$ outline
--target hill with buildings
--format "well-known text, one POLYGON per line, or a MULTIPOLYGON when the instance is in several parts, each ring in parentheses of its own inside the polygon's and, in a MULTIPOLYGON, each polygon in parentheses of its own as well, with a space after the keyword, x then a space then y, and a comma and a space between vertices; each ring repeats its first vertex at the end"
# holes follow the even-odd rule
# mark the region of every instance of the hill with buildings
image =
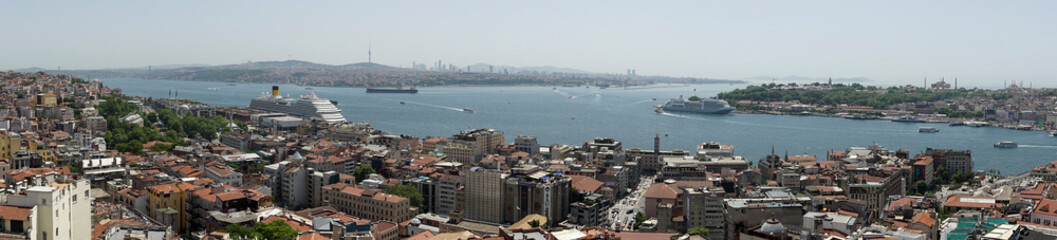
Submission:
POLYGON ((177 80, 293 84, 312 86, 355 87, 406 86, 471 86, 494 85, 555 85, 578 86, 591 85, 605 87, 633 86, 660 83, 742 83, 744 81, 686 77, 650 76, 640 76, 631 71, 627 74, 591 73, 573 69, 553 67, 530 67, 520 68, 505 66, 500 66, 498 71, 490 65, 481 64, 460 68, 450 65, 441 65, 431 68, 420 65, 413 68, 402 68, 374 63, 357 63, 341 65, 331 65, 296 60, 268 61, 212 66, 191 65, 187 67, 165 68, 148 67, 144 68, 81 70, 46 70, 38 68, 16 70, 22 72, 41 72, 67 74, 93 78, 135 78, 177 80))

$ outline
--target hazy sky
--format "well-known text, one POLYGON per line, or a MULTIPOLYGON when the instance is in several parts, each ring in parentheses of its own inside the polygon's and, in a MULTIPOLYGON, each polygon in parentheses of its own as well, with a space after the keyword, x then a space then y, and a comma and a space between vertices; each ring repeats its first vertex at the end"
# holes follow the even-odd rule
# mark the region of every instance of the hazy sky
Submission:
POLYGON ((867 77, 882 85, 920 83, 922 78, 957 77, 963 86, 998 86, 1005 79, 1023 80, 1038 86, 1057 86, 1057 1, 739 1, 733 2, 689 1, 685 2, 535 1, 326 1, 306 3, 299 1, 123 1, 107 2, 85 1, 8 1, 0 4, 4 13, 0 15, 0 69, 41 68, 86 69, 175 64, 220 64, 293 59, 332 64, 367 62, 368 43, 372 45, 375 63, 407 67, 414 61, 430 64, 438 60, 462 67, 476 63, 519 66, 561 66, 596 72, 622 73, 630 67, 642 74, 738 79, 794 76, 817 77, 867 77))

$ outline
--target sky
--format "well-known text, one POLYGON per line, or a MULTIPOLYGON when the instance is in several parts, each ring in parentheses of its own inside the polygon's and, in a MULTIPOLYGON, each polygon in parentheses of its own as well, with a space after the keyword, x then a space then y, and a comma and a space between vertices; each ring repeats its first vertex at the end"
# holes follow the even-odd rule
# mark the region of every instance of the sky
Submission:
POLYGON ((461 67, 479 63, 515 66, 556 66, 603 73, 621 73, 634 68, 639 74, 751 80, 801 78, 868 78, 870 85, 921 84, 922 80, 958 79, 962 86, 997 87, 1005 80, 1015 80, 1039 86, 1057 87, 1057 1, 762 1, 480 1, 13 1, 0 3, 4 13, 0 15, 0 69, 40 68, 89 69, 191 64, 217 65, 294 59, 329 64, 366 62, 369 47, 375 63, 408 67, 414 62, 430 65, 438 60, 461 67))

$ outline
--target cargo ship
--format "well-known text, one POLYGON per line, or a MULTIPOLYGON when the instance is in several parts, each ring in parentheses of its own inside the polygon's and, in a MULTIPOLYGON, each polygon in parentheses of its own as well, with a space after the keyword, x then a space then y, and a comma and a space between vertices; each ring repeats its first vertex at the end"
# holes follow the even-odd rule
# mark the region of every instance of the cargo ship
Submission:
POLYGON ((407 89, 401 88, 403 87, 395 88, 366 88, 366 93, 406 93, 413 94, 418 92, 418 91, 413 85, 411 88, 407 89))

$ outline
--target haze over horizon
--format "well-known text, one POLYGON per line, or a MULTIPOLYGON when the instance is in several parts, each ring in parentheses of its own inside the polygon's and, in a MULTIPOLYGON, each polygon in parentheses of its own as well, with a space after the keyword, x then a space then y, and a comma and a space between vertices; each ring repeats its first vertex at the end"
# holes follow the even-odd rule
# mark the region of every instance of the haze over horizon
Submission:
POLYGON ((68 1, 60 3, 45 2, 5 2, 6 14, 0 16, 0 25, 8 34, 0 40, 0 69, 44 68, 81 69, 123 68, 152 65, 193 64, 223 65, 255 61, 280 61, 292 59, 335 65, 367 61, 367 50, 370 45, 375 63, 408 68, 414 62, 431 65, 438 60, 461 67, 479 63, 520 67, 551 66, 603 73, 621 73, 634 68, 640 74, 747 80, 801 76, 812 79, 865 77, 880 85, 920 84, 923 79, 958 78, 962 86, 994 87, 1004 80, 1022 80, 1037 87, 1056 87, 1057 32, 1057 2, 1006 3, 981 1, 961 2, 852 2, 829 1, 795 2, 684 2, 660 4, 633 2, 534 2, 530 4, 480 1, 452 2, 313 2, 309 4, 271 1, 189 2, 86 2, 68 1))

